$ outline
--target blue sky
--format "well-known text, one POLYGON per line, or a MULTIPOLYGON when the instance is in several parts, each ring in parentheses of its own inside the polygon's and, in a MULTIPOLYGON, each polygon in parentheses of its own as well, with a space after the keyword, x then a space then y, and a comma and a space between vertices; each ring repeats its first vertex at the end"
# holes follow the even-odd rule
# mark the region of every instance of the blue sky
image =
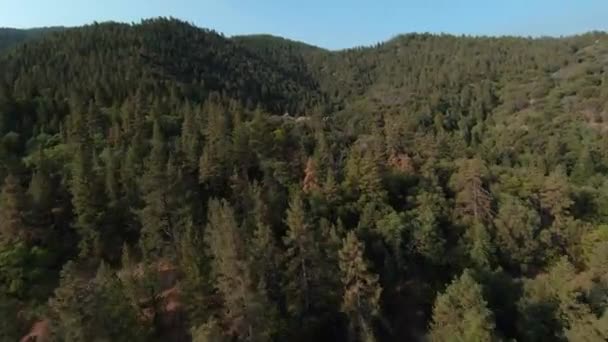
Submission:
POLYGON ((30 27, 60 25, 72 26, 98 21, 112 20, 130 22, 136 22, 143 18, 159 16, 172 16, 192 22, 199 26, 215 29, 228 35, 259 33, 269 33, 332 49, 336 49, 371 44, 386 40, 399 33, 424 32, 483 35, 565 35, 595 30, 608 30, 608 0, 389 0, 155 0, 0 0, 0 27, 30 27))

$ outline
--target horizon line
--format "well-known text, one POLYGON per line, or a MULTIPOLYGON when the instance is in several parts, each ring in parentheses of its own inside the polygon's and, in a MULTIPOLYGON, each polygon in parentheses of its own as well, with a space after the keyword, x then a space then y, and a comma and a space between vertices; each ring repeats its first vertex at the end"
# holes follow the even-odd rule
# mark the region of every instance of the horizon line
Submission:
POLYGON ((171 16, 156 16, 152 17, 141 18, 136 21, 126 22, 128 21, 111 20, 95 21, 81 24, 68 26, 59 24, 60 25, 32 26, 24 27, 14 26, 16 27, 0 26, 0 30, 13 30, 22 31, 46 29, 75 29, 90 26, 104 24, 120 24, 132 26, 137 25, 141 25, 144 21, 158 19, 175 20, 192 26, 202 30, 209 30, 228 38, 233 38, 257 36, 264 36, 282 39, 329 51, 343 51, 355 49, 370 48, 380 45, 385 44, 402 37, 416 35, 449 36, 460 38, 495 38, 499 39, 503 38, 512 38, 533 40, 552 39, 565 39, 595 34, 608 35, 608 30, 604 29, 593 29, 581 32, 555 35, 557 34, 508 34, 461 33, 441 31, 416 31, 397 33, 383 40, 371 43, 339 48, 330 48, 311 43, 301 40, 267 32, 227 34, 217 29, 200 25, 194 22, 171 16))

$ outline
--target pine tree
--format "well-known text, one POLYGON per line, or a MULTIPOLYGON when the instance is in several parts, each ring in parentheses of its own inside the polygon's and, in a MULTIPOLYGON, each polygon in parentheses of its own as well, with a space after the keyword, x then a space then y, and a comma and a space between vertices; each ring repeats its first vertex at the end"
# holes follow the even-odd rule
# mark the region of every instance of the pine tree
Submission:
POLYGON ((414 211, 415 217, 415 229, 412 235, 412 246, 415 251, 429 260, 436 262, 440 262, 445 255, 445 244, 446 242, 440 227, 440 220, 441 216, 445 210, 445 200, 440 194, 431 192, 424 192, 416 197, 417 206, 414 211))
POLYGON ((318 177, 316 164, 312 158, 308 158, 304 172, 305 177, 303 181, 302 190, 305 193, 309 193, 318 191, 320 189, 318 177))
POLYGON ((340 299, 341 293, 339 262, 339 251, 342 246, 342 241, 345 235, 344 227, 339 219, 337 226, 333 224, 324 218, 321 218, 319 223, 320 237, 319 245, 323 256, 321 270, 322 270, 321 279, 322 279, 323 291, 326 295, 326 300, 329 307, 338 307, 340 299))
POLYGON ((565 216, 569 215, 569 209, 573 202, 571 198, 571 190, 566 177, 562 169, 557 169, 549 174, 545 179, 542 185, 540 197, 541 208, 547 211, 552 217, 554 221, 560 221, 565 216))
POLYGON ((520 267, 524 270, 528 267, 542 260, 539 248, 541 247, 539 239, 540 229, 540 218, 537 212, 526 206, 520 201, 515 198, 509 196, 501 200, 499 211, 494 221, 496 232, 497 246, 503 259, 513 266, 520 267))
POLYGON ((185 233, 181 235, 178 248, 179 254, 178 258, 179 268, 183 274, 179 287, 183 298, 188 298, 188 301, 184 303, 188 315, 189 321, 192 325, 197 326, 205 322, 213 311, 212 299, 213 287, 212 280, 210 276, 210 269, 209 260, 205 252, 205 242, 203 241, 202 230, 199 226, 192 222, 186 226, 185 233))
POLYGON ((467 232, 468 238, 470 244, 469 249, 469 255, 474 264, 479 268, 489 270, 494 263, 495 246, 494 245, 488 229, 482 223, 474 223, 467 232))
POLYGON ((468 342, 481 341, 495 341, 494 324, 492 312, 487 308, 487 304, 483 297, 482 287, 474 279, 469 270, 465 270, 459 278, 453 280, 443 293, 438 296, 433 307, 433 319, 430 328, 430 341, 464 341, 468 342))
POLYGON ((209 216, 206 234, 206 239, 210 254, 212 258, 211 267, 217 289, 222 296, 225 308, 222 315, 227 327, 229 334, 245 341, 265 341, 273 334, 271 327, 273 323, 269 321, 268 316, 272 310, 265 293, 260 291, 253 281, 250 267, 246 253, 246 247, 240 236, 240 231, 235 219, 233 210, 226 201, 212 200, 209 205, 209 216))
POLYGON ((268 209, 261 195, 261 188, 254 185, 254 200, 255 202, 253 215, 255 228, 252 237, 250 251, 250 260, 253 273, 259 288, 264 290, 270 299, 276 302, 281 298, 281 277, 280 273, 281 257, 280 251, 273 231, 267 221, 266 215, 268 209))
POLYGON ((334 163, 333 156, 327 134, 324 132, 322 126, 316 130, 315 139, 316 140, 314 153, 313 158, 316 168, 318 174, 322 175, 333 171, 334 163))
POLYGON ((25 196, 18 179, 10 173, 4 180, 0 197, 0 243, 9 243, 17 241, 22 241, 27 238, 30 233, 24 221, 25 205, 25 196))
POLYGON ((77 275, 78 271, 76 265, 71 262, 65 265, 61 273, 61 281, 59 286, 55 291, 54 297, 49 301, 51 320, 60 324, 54 325, 53 334, 57 338, 67 341, 82 341, 88 339, 90 335, 85 324, 87 319, 85 309, 93 306, 91 295, 86 289, 86 281, 77 275))
POLYGON ((40 241, 47 241, 53 231, 54 222, 53 211, 56 208, 55 204, 56 200, 53 193, 53 187, 47 170, 41 168, 36 170, 32 176, 27 192, 28 197, 31 201, 31 205, 28 214, 28 222, 31 227, 34 239, 40 241))
POLYGON ((32 212, 31 214, 34 225, 41 229, 47 228, 50 226, 52 218, 51 215, 51 211, 54 206, 54 202, 56 201, 51 176, 51 170, 48 164, 47 158, 40 149, 37 159, 37 166, 32 175, 27 192, 27 194, 31 201, 32 207, 32 212))
POLYGON ((160 256, 175 240, 174 232, 175 224, 172 215, 172 209, 169 205, 169 181, 167 173, 167 155, 164 138, 158 119, 154 124, 154 128, 152 140, 152 147, 149 158, 146 163, 146 170, 141 180, 140 185, 144 207, 138 212, 141 224, 141 235, 139 243, 145 257, 160 256))
POLYGON ((380 167, 377 159, 372 150, 368 150, 363 154, 363 158, 361 159, 359 181, 360 189, 362 196, 359 201, 363 203, 372 202, 380 202, 386 200, 386 192, 382 183, 382 176, 380 167))
POLYGON ((339 191, 337 182, 335 178, 334 172, 332 170, 328 170, 323 185, 322 192, 326 201, 329 206, 333 206, 338 205, 339 197, 339 191))
POLYGON ((286 221, 288 228, 284 241, 286 248, 285 260, 286 264, 284 289, 286 294, 288 310, 292 316, 300 320, 315 313, 318 306, 323 304, 322 296, 319 292, 320 271, 318 268, 321 263, 322 256, 317 243, 315 233, 309 223, 306 214, 303 201, 299 192, 294 192, 290 201, 286 221))
POLYGON ((461 159, 458 171, 453 175, 450 181, 450 185, 456 193, 456 209, 461 219, 465 222, 470 224, 474 223, 487 224, 493 215, 492 210, 492 198, 490 193, 484 186, 484 178, 487 171, 485 166, 479 158, 462 160, 461 159))
POLYGON ((240 174, 246 174, 255 166, 256 160, 256 156, 251 146, 251 137, 249 125, 249 122, 245 122, 241 112, 236 110, 233 115, 233 126, 231 146, 231 159, 234 163, 240 174))
POLYGON ((124 289, 105 264, 101 264, 94 278, 88 280, 81 267, 69 262, 61 272, 61 282, 49 304, 49 312, 52 322, 54 339, 65 341, 103 340, 120 341, 144 341, 149 339, 147 327, 138 319, 136 310, 131 306, 125 295, 124 289))
POLYGON ((595 164, 590 151, 586 145, 581 151, 578 157, 578 159, 572 172, 571 178, 576 182, 580 184, 584 184, 588 182, 590 178, 595 174, 595 164))
POLYGON ((120 175, 120 182, 125 193, 124 195, 126 203, 129 207, 134 209, 139 207, 141 204, 140 191, 142 187, 140 178, 142 177, 144 166, 144 160, 147 151, 144 144, 141 130, 129 141, 129 145, 124 155, 124 159, 120 164, 119 177, 120 175))
POLYGON ((208 100, 205 106, 205 112, 207 120, 203 131, 204 137, 204 145, 199 162, 199 181, 208 185, 214 191, 220 191, 224 180, 230 170, 229 163, 229 152, 231 148, 230 139, 230 126, 228 120, 228 115, 222 107, 218 104, 208 100))
POLYGON ((383 187, 380 167, 371 149, 352 148, 350 152, 346 165, 345 172, 345 178, 344 182, 346 189, 352 192, 356 196, 361 207, 368 203, 378 203, 384 201, 386 197, 386 192, 383 187))
POLYGON ((350 321, 351 334, 359 337, 352 340, 365 341, 375 341, 373 329, 373 319, 380 314, 380 298, 382 290, 378 282, 378 276, 371 272, 364 257, 364 244, 358 239, 352 230, 343 241, 343 245, 339 253, 341 277, 344 291, 341 310, 347 315, 350 321))
POLYGON ((198 169, 198 161, 200 154, 200 148, 201 142, 199 122, 198 123, 197 116, 201 114, 197 112, 190 104, 187 104, 184 109, 184 115, 182 123, 181 132, 180 148, 182 153, 184 154, 187 165, 191 172, 198 169))
POLYGON ((72 172, 70 186, 70 191, 72 195, 72 204, 76 217, 75 227, 80 237, 79 247, 81 256, 95 256, 99 257, 102 252, 102 239, 105 205, 104 193, 99 186, 97 175, 94 169, 94 156, 89 146, 83 145, 76 146, 76 151, 72 166, 72 172))

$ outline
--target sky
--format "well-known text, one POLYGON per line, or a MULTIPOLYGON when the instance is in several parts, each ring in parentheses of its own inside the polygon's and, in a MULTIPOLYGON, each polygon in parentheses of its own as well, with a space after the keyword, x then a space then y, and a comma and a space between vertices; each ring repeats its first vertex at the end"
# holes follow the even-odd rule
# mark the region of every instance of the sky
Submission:
POLYGON ((608 31, 608 0, 366 0, 135 0, 0 0, 0 27, 11 27, 22 28, 48 26, 74 26, 103 21, 137 22, 143 18, 170 16, 191 22, 201 27, 211 28, 228 35, 267 33, 331 49, 339 49, 372 44, 387 40, 400 33, 423 32, 480 35, 558 36, 582 33, 593 30, 608 31))

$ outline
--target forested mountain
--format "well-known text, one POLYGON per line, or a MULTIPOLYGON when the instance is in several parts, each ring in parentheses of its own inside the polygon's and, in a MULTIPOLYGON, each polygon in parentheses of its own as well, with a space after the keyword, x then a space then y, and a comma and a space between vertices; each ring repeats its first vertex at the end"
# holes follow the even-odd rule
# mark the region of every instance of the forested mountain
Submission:
POLYGON ((1 28, 0 26, 0 52, 32 39, 44 36, 46 34, 47 34, 65 29, 62 27, 48 27, 29 29, 23 29, 1 28))
POLYGON ((411 33, 374 46, 332 51, 267 35, 229 37, 176 20, 159 18, 135 24, 105 23, 54 31, 1 50, 0 64, 0 341, 15 341, 24 336, 55 341, 605 341, 608 337, 608 52, 608 35, 599 32, 564 38, 468 37, 411 33))

